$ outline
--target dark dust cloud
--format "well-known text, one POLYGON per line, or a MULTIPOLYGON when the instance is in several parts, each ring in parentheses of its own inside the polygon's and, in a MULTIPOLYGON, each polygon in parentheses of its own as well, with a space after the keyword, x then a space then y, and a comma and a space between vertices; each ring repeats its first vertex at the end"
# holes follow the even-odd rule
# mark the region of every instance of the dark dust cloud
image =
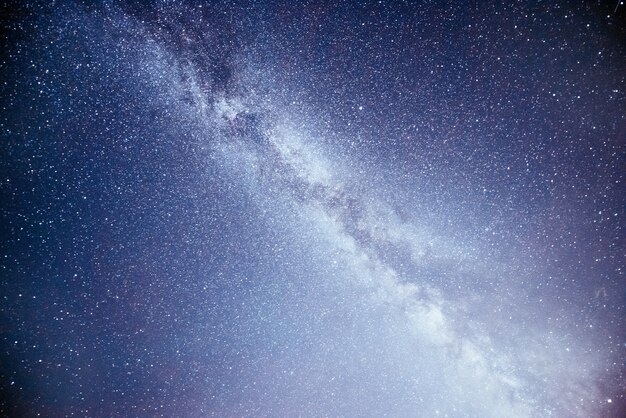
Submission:
POLYGON ((626 122, 626 6, 619 1, 521 2, 186 1, 113 1, 4 2, 1 11, 1 134, 0 411, 5 416, 356 417, 618 417, 626 411, 625 152, 626 122))

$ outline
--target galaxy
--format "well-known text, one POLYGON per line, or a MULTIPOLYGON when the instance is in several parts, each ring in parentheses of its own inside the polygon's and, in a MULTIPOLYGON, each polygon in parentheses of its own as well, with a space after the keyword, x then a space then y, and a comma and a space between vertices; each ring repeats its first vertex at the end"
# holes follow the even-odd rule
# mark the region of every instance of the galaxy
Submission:
POLYGON ((626 412, 626 188, 626 5, 622 1, 514 2, 479 1, 108 1, 8 1, 0 9, 2 52, 0 63, 0 245, 0 415, 11 417, 623 417, 626 412))

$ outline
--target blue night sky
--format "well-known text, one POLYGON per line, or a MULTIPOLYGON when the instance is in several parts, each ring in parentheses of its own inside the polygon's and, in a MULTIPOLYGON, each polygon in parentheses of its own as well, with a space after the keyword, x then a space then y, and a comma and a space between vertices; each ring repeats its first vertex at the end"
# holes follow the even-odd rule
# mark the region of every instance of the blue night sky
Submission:
POLYGON ((626 5, 619 1, 511 2, 490 1, 121 1, 7 1, 0 10, 0 416, 173 417, 622 417, 626 412, 626 188, 626 5))

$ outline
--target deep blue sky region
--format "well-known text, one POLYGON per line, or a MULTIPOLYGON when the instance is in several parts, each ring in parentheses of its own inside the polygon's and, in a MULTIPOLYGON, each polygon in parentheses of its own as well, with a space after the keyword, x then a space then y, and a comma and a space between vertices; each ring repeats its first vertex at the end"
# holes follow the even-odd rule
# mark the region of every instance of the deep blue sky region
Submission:
POLYGON ((0 10, 0 356, 0 414, 4 416, 325 417, 623 417, 626 412, 625 150, 626 140, 626 5, 621 1, 254 1, 109 1, 5 1, 0 10))

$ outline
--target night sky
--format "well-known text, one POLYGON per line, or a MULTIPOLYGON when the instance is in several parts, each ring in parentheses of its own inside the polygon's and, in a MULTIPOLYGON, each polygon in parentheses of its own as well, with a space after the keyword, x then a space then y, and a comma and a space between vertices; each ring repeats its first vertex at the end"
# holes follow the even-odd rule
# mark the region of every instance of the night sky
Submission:
POLYGON ((326 417, 626 417, 626 161, 626 5, 616 1, 525 2, 477 1, 291 1, 155 2, 114 1, 5 2, 0 10, 0 416, 326 417))

